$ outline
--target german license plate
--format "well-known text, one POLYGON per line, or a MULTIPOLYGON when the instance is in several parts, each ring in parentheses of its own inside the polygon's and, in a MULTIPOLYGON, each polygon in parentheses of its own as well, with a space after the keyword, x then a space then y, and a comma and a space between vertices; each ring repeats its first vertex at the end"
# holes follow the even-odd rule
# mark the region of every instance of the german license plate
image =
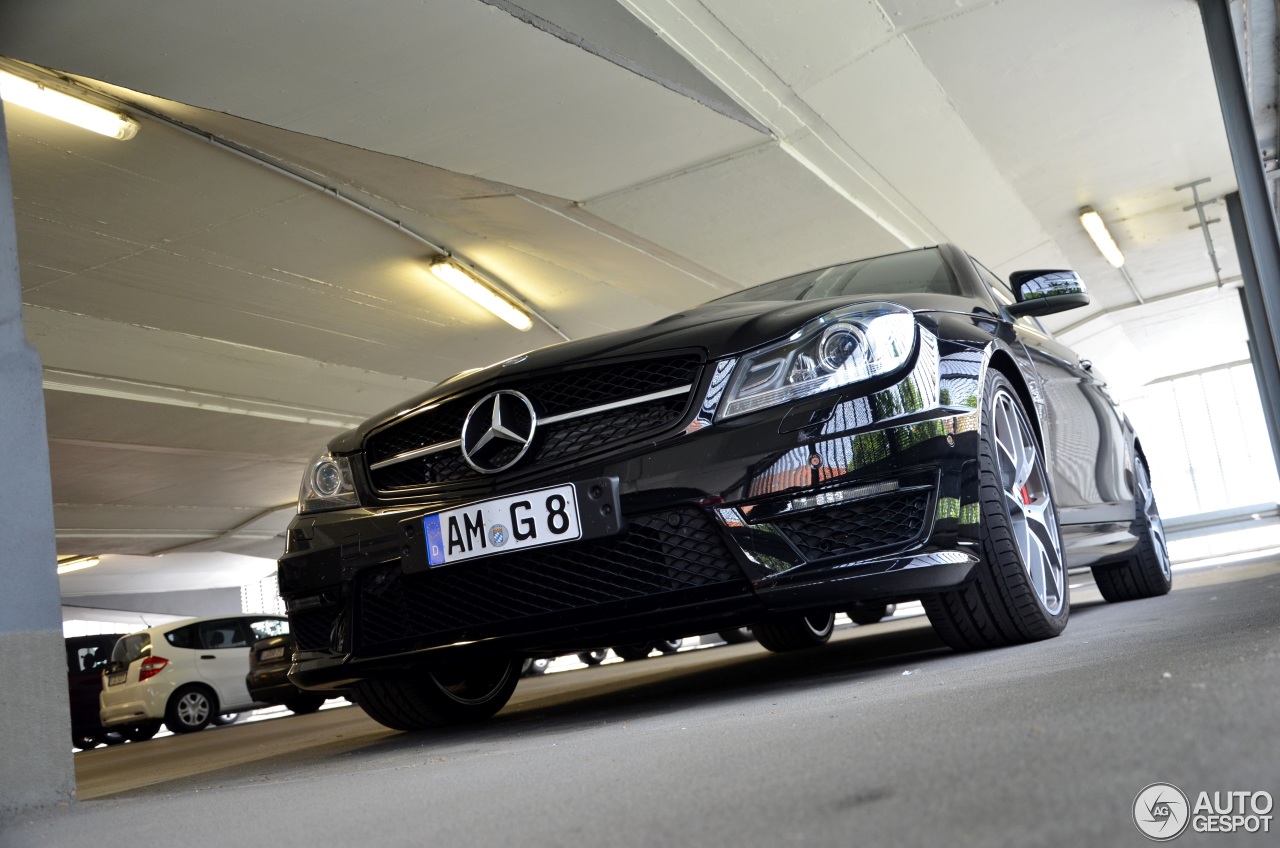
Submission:
POLYGON ((269 661, 283 658, 285 651, 284 646, 266 649, 260 652, 259 657, 261 661, 269 661))
POLYGON ((574 484, 565 484, 510 496, 492 499, 467 506, 425 516, 422 520, 428 564, 433 567, 474 558, 576 540, 582 537, 577 495, 574 484))
POLYGON ((108 676, 108 685, 112 686, 125 683, 127 679, 127 671, 122 671, 113 673, 108 676))

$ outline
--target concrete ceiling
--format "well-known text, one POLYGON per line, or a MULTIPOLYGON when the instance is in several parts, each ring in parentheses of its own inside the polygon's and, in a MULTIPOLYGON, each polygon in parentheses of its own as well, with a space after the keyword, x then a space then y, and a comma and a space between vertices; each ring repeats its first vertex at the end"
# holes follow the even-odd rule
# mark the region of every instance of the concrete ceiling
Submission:
MULTIPOLYGON (((1219 291, 1184 183, 1208 177, 1202 196, 1217 197, 1235 187, 1196 3, 1186 0, 808 0, 803 5, 735 0, 464 0, 278 3, 33 0, 0 5, 0 62, 127 111, 142 123, 134 140, 107 140, 15 107, 6 109, 27 332, 43 358, 59 553, 140 554, 205 551, 277 556, 305 459, 338 431, 457 372, 544 345, 650 321, 729 291, 816 265, 938 241, 956 241, 999 273, 1027 267, 1075 267, 1090 285, 1094 304, 1051 323, 1129 394, 1150 380, 1246 358, 1244 327, 1231 286, 1219 291), (435 245, 498 280, 542 318, 525 334, 503 324, 425 273, 435 245), (1099 255, 1076 220, 1083 204, 1100 211, 1126 254, 1136 292, 1099 255), (1187 345, 1190 332, 1215 343, 1187 345)), ((1210 227, 1226 280, 1239 274, 1226 221, 1210 227)), ((1274 136, 1274 87, 1258 83, 1259 124, 1274 136)), ((1275 20, 1258 17, 1251 31, 1260 45, 1275 20)), ((1275 78, 1271 47, 1254 54, 1275 78)))

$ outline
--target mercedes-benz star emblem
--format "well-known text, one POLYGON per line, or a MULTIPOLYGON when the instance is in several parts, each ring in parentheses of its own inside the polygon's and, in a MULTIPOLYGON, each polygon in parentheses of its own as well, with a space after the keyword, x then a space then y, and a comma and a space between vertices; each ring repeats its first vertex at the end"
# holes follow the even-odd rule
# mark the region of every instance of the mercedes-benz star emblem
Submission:
POLYGON ((516 391, 502 390, 487 395, 472 407, 463 425, 461 440, 461 452, 468 465, 479 472, 489 474, 501 472, 515 465, 526 453, 532 441, 537 425, 537 417, 532 405, 526 396, 516 391))

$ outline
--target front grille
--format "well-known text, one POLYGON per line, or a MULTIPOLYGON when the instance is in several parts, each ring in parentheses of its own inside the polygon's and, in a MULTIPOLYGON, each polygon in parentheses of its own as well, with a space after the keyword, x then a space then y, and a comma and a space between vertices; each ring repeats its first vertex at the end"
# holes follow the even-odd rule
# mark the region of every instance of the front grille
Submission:
POLYGON ((679 396, 578 419, 548 428, 538 456, 539 461, 546 462, 577 454, 582 454, 611 444, 628 441, 647 432, 661 430, 679 421, 683 416, 687 403, 687 396, 679 396))
MULTIPOLYGON (((698 354, 683 354, 566 371, 549 376, 493 384, 409 417, 369 435, 364 447, 374 489, 385 493, 437 484, 476 480, 485 476, 468 466, 457 447, 375 469, 371 466, 409 451, 459 440, 468 411, 486 394, 498 388, 513 389, 527 395, 541 419, 641 397, 697 382, 702 360, 698 354)), ((538 427, 532 446, 521 467, 532 468, 655 434, 679 422, 687 411, 691 392, 538 427)), ((500 465, 505 457, 494 457, 493 464, 500 465)))
POLYGON ((920 538, 926 530, 930 497, 927 491, 900 493, 777 519, 770 522, 783 532, 807 560, 861 554, 878 549, 901 546, 920 538))
POLYGON ((360 649, 409 640, 429 643, 488 638, 520 631, 522 624, 537 616, 590 610, 594 607, 722 584, 745 584, 745 579, 710 520, 698 509, 688 508, 635 517, 623 535, 603 540, 557 545, 522 553, 460 563, 424 573, 404 575, 396 565, 377 569, 366 575, 358 587, 356 636, 360 649))
POLYGON ((339 608, 335 606, 294 612, 289 613, 290 631, 296 640, 298 651, 329 650, 332 630, 339 613, 339 608))

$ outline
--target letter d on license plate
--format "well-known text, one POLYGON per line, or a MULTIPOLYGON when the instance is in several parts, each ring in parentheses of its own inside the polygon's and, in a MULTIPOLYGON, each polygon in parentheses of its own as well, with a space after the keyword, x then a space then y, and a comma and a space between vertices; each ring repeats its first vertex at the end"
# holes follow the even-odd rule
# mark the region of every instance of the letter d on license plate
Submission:
POLYGON ((582 537, 575 485, 568 484, 485 501, 422 517, 427 559, 430 566, 437 566, 469 559, 576 540, 582 537))

